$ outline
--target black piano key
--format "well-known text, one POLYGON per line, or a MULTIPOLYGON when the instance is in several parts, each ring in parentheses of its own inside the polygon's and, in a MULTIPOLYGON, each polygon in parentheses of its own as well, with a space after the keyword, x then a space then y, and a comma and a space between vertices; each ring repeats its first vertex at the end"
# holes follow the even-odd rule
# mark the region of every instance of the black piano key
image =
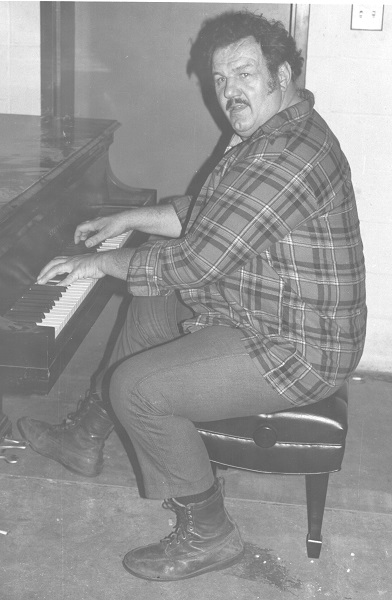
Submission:
POLYGON ((39 303, 41 304, 31 304, 14 306, 9 310, 14 313, 19 312, 29 313, 30 311, 33 315, 34 314, 38 312, 47 313, 54 307, 54 304, 45 304, 39 303))
POLYGON ((30 299, 34 300, 45 299, 55 299, 56 297, 60 297, 62 293, 53 293, 53 294, 41 292, 32 292, 30 293, 26 293, 22 295, 19 299, 20 300, 30 299))
POLYGON ((48 286, 58 290, 65 291, 67 288, 67 286, 61 286, 56 282, 52 282, 54 283, 49 283, 48 286))
POLYGON ((63 286, 49 286, 45 289, 35 290, 30 290, 30 289, 25 292, 23 297, 30 298, 46 298, 51 299, 58 300, 66 290, 67 288, 63 286))
POLYGON ((49 308, 53 306, 57 300, 54 298, 45 298, 40 297, 36 298, 28 298, 20 299, 11 307, 13 310, 24 309, 31 307, 49 308))
POLYGON ((43 320, 42 316, 28 315, 16 315, 9 317, 15 322, 28 323, 32 323, 37 324, 41 323, 43 320))
POLYGON ((48 286, 47 288, 41 289, 41 286, 35 286, 36 289, 32 289, 30 288, 24 291, 22 297, 25 296, 29 296, 34 297, 32 296, 54 297, 62 293, 61 290, 60 286, 48 286))
POLYGON ((12 307, 13 309, 21 307, 22 308, 29 306, 33 306, 39 307, 50 308, 54 306, 56 301, 55 299, 50 299, 38 298, 40 299, 33 300, 27 299, 29 300, 21 300, 19 301, 12 307))
POLYGON ((37 302, 54 301, 61 297, 62 293, 58 294, 27 294, 20 297, 16 302, 37 302))
POLYGON ((25 316, 33 318, 43 318, 45 315, 45 311, 41 309, 35 309, 32 307, 26 307, 26 309, 10 309, 10 311, 8 311, 7 315, 16 316, 25 316))
POLYGON ((31 324, 36 324, 42 320, 40 317, 40 320, 36 319, 31 316, 27 315, 22 315, 18 314, 14 315, 7 313, 7 318, 13 322, 31 324))
POLYGON ((29 293, 43 293, 54 294, 59 291, 64 291, 67 289, 66 286, 57 286, 57 284, 33 284, 35 285, 29 287, 27 291, 29 293))
POLYGON ((13 322, 18 325, 23 325, 34 326, 34 327, 39 325, 43 322, 39 319, 31 319, 27 317, 18 317, 13 319, 13 322))
MULTIPOLYGON (((58 299, 57 298, 56 296, 47 295, 35 294, 30 294, 32 295, 27 295, 23 296, 17 300, 14 306, 21 303, 27 304, 30 303, 37 303, 54 302, 58 299)), ((57 296, 59 296, 59 298, 61 298, 61 294, 57 296)))
POLYGON ((58 275, 47 282, 46 285, 56 285, 58 284, 67 277, 68 273, 64 273, 58 275))
POLYGON ((50 311, 58 300, 61 298, 62 294, 66 288, 62 286, 50 285, 46 285, 40 286, 35 284, 28 289, 15 303, 9 310, 7 314, 10 319, 31 323, 32 322, 37 323, 41 322, 50 311))

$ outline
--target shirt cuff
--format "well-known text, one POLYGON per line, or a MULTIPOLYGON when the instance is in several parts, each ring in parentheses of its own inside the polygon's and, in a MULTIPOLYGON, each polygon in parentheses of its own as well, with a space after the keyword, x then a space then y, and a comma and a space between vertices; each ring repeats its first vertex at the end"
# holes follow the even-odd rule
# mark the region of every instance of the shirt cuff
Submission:
POLYGON ((165 241, 148 242, 142 245, 135 253, 131 259, 129 264, 127 276, 127 289, 129 293, 135 296, 163 296, 169 294, 170 290, 161 289, 160 283, 160 278, 158 273, 159 257, 160 248, 165 241))
POLYGON ((169 199, 167 203, 173 206, 179 220, 182 225, 185 223, 192 200, 192 196, 174 196, 169 199))

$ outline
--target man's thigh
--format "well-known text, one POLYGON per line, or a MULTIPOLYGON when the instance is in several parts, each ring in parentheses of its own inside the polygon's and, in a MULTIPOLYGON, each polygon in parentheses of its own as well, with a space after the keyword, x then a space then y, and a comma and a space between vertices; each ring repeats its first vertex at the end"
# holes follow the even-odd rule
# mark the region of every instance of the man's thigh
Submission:
POLYGON ((185 417, 193 421, 214 420, 256 414, 263 411, 271 412, 290 407, 289 403, 271 388, 245 350, 241 332, 237 329, 216 326, 205 328, 144 352, 125 361, 116 369, 112 377, 110 395, 114 403, 122 403, 124 408, 134 403, 134 409, 164 416, 173 415, 185 417))
POLYGON ((192 316, 193 312, 179 300, 175 293, 165 296, 143 297, 134 297, 130 303, 126 319, 111 361, 112 364, 132 355, 174 339, 182 335, 179 325, 180 322, 192 316))

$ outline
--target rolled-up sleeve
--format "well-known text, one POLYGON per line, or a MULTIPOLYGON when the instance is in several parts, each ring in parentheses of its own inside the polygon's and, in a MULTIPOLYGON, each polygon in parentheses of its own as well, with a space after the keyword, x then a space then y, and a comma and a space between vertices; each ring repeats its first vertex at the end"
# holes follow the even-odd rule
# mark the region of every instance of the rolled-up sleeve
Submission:
POLYGON ((186 221, 192 201, 192 197, 187 195, 185 196, 174 196, 169 198, 166 203, 172 205, 182 226, 186 221))

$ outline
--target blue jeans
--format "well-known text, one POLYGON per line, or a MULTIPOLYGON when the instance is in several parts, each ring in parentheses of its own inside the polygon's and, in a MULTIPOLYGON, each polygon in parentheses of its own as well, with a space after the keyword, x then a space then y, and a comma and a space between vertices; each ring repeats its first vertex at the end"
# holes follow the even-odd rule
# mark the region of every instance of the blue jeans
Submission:
POLYGON ((130 304, 128 315, 112 357, 112 364, 118 364, 111 376, 109 394, 114 411, 131 439, 142 471, 146 496, 152 498, 184 496, 205 491, 213 484, 214 478, 206 448, 193 422, 247 416, 261 412, 272 412, 291 407, 289 403, 271 388, 246 352, 240 330, 221 326, 207 327, 191 334, 182 334, 179 323, 193 313, 177 299, 175 294, 163 297, 134 298, 130 304))

